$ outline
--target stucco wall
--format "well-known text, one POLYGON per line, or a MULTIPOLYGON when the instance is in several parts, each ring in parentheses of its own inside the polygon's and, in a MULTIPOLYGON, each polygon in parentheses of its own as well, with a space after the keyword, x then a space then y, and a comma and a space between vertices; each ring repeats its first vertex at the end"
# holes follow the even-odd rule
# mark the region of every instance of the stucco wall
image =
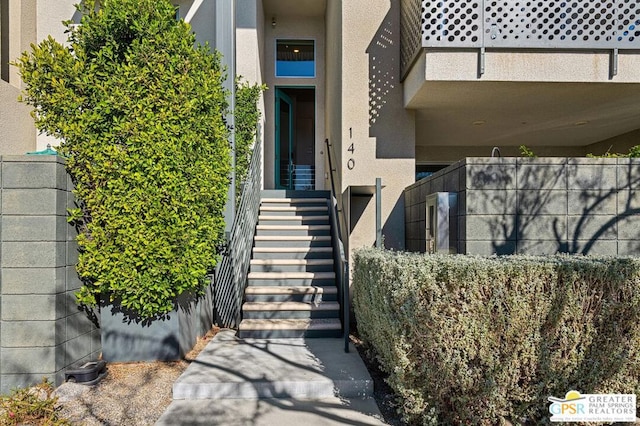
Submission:
POLYGON ((412 251, 425 251, 425 197, 439 191, 458 193, 458 251, 462 253, 487 255, 520 253, 539 254, 567 253, 640 255, 640 160, 624 158, 615 159, 561 158, 468 158, 412 185, 405 190, 406 210, 407 248, 412 251))
MULTIPOLYGON (((341 163, 341 152, 340 145, 342 121, 342 15, 341 2, 337 1, 327 1, 326 18, 326 108, 324 115, 326 137, 334 146, 335 161, 339 164, 341 163)), ((337 181, 337 190, 341 189, 342 171, 336 163, 334 177, 337 181)), ((325 177, 325 188, 329 189, 331 184, 328 173, 325 177)), ((326 165, 329 153, 324 152, 326 165)))
POLYGON ((98 358, 101 348, 99 331, 84 313, 76 306, 74 294, 81 284, 74 267, 77 260, 77 245, 75 241, 75 229, 66 222, 67 209, 73 206, 70 181, 65 171, 63 160, 55 156, 5 156, 0 158, 0 382, 0 393, 5 393, 14 387, 37 383, 44 377, 59 385, 64 378, 64 370, 69 366, 98 358))
POLYGON ((264 74, 264 81, 270 89, 264 93, 265 113, 267 118, 264 131, 264 175, 265 189, 275 188, 275 174, 274 170, 275 154, 274 148, 275 144, 275 88, 280 87, 314 87, 316 99, 315 132, 315 157, 316 189, 324 190, 324 159, 320 153, 324 151, 325 123, 323 115, 326 109, 325 104, 325 22, 324 17, 310 17, 280 16, 276 17, 276 26, 272 26, 272 16, 264 17, 264 54, 263 58, 264 74), (275 78, 275 52, 277 39, 315 39, 316 59, 316 78, 275 78))
MULTIPOLYGON (((264 61, 262 60, 264 56, 264 14, 263 5, 261 0, 238 0, 236 4, 237 25, 236 36, 236 72, 238 76, 242 76, 243 80, 247 81, 251 83, 260 84, 264 84, 264 61)), ((261 119, 259 125, 259 134, 264 136, 265 109, 264 96, 262 96, 258 102, 258 106, 261 113, 261 119)), ((264 172, 261 178, 264 179, 264 172)), ((264 152, 262 156, 264 161, 264 152)))
MULTIPOLYGON (((7 19, 3 18, 3 24, 8 25, 8 61, 14 61, 20 56, 22 52, 31 50, 30 43, 38 43, 51 35, 59 41, 65 42, 67 38, 62 21, 71 19, 79 23, 80 17, 75 8, 76 0, 57 0, 54 7, 50 1, 44 0, 22 0, 8 2, 7 19)), ((33 121, 29 114, 31 108, 18 102, 19 89, 23 86, 17 67, 8 66, 8 76, 0 84, 0 138, 0 155, 21 155, 26 152, 45 149, 47 144, 58 145, 60 141, 45 135, 38 135, 34 128, 33 121)))
POLYGON ((0 81, 0 109, 2 112, 0 115, 0 155, 21 155, 36 149, 35 139, 36 132, 33 120, 30 115, 31 107, 17 101, 19 94, 19 89, 3 81, 0 81))
MULTIPOLYGON (((351 0, 342 2, 342 80, 341 84, 342 112, 340 138, 335 141, 340 152, 342 175, 342 191, 346 191, 348 186, 373 186, 377 177, 382 178, 382 218, 385 246, 400 249, 404 247, 403 204, 402 190, 414 181, 415 159, 415 130, 413 112, 404 109, 402 86, 400 82, 399 55, 399 1, 377 0, 373 1, 351 0)), ((375 201, 373 197, 354 197, 351 201, 351 222, 352 230, 349 245, 350 253, 357 247, 372 246, 375 241, 375 201)))

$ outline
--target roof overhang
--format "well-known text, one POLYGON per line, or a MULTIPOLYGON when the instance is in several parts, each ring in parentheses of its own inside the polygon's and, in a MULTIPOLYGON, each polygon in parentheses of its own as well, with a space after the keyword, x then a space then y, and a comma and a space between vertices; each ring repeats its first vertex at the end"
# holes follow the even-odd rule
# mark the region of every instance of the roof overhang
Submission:
POLYGON ((278 17, 287 16, 310 17, 324 17, 326 8, 326 0, 263 0, 263 5, 265 17, 278 17))
POLYGON ((611 76, 609 66, 610 56, 608 52, 488 52, 485 61, 485 74, 479 74, 479 52, 428 52, 419 57, 404 83, 405 106, 416 111, 416 145, 421 146, 517 146, 521 145, 540 146, 583 146, 640 128, 640 54, 628 54, 621 58, 620 75, 611 76))

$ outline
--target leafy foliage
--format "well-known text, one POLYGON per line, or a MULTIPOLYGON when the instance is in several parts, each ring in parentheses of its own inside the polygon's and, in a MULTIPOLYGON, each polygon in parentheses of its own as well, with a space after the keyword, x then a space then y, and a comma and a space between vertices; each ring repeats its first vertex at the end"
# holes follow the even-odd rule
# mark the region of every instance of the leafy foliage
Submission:
POLYGON ((242 184, 245 180, 250 162, 250 155, 253 144, 257 136, 258 128, 258 122, 261 115, 258 106, 258 101, 262 92, 267 89, 265 85, 250 84, 238 78, 236 82, 235 126, 235 150, 236 156, 235 160, 236 176, 236 192, 241 194, 242 184))
POLYGON ((52 396, 53 386, 46 378, 41 383, 33 387, 13 390, 10 395, 0 396, 0 425, 22 425, 26 424, 35 425, 65 426, 72 424, 67 420, 61 418, 56 407, 57 402, 57 398, 52 396))
POLYGON ((356 253, 354 271, 354 308, 360 335, 373 350, 389 376, 387 380, 400 397, 401 411, 408 424, 500 424, 509 419, 512 423, 541 424, 549 422, 547 396, 561 395, 572 389, 585 393, 638 393, 640 389, 640 258, 595 258, 578 256, 538 257, 525 256, 491 257, 404 254, 364 248, 356 253))
POLYGON ((522 157, 537 158, 537 155, 529 148, 525 145, 520 145, 519 147, 520 153, 522 157))
POLYGON ((610 152, 612 145, 603 155, 595 155, 590 153, 585 156, 592 158, 636 158, 640 157, 640 145, 635 145, 629 149, 629 152, 625 154, 621 153, 614 153, 610 152))
POLYGON ((71 211, 71 218, 81 229, 78 241, 81 250, 77 271, 86 282, 76 297, 81 304, 92 305, 114 302, 146 319, 167 313, 173 309, 176 297, 182 294, 197 294, 203 289, 205 275, 215 267, 217 259, 216 247, 222 241, 224 225, 222 214, 226 201, 230 169, 230 152, 224 116, 227 106, 219 55, 211 52, 208 46, 194 46, 195 38, 188 24, 176 20, 174 8, 169 0, 102 0, 98 9, 95 0, 84 0, 79 7, 83 14, 82 25, 73 30, 67 22, 69 37, 67 48, 50 37, 21 56, 18 65, 27 87, 23 100, 35 107, 34 115, 38 129, 63 140, 59 151, 68 158, 67 169, 75 184, 75 195, 81 206, 71 211))

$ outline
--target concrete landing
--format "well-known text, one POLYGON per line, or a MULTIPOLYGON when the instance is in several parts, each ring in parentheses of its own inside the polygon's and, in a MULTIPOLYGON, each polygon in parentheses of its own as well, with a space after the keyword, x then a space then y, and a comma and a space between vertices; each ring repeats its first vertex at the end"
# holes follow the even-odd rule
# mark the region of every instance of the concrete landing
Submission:
POLYGON ((239 339, 233 330, 223 330, 217 334, 175 383, 173 389, 173 401, 156 425, 184 425, 213 424, 236 425, 345 425, 383 425, 382 417, 373 398, 373 382, 364 364, 353 345, 349 353, 344 353, 344 341, 340 338, 239 339))
POLYGON ((356 349, 352 347, 349 353, 345 353, 342 338, 239 339, 232 330, 223 330, 217 334, 173 385, 173 399, 241 399, 274 398, 313 399, 338 396, 345 397, 369 397, 373 395, 373 382, 356 349))
POLYGON ((371 398, 363 399, 342 399, 333 397, 319 400, 266 399, 248 400, 227 399, 219 400, 174 400, 158 421, 155 426, 199 425, 206 426, 216 425, 233 426, 302 426, 387 425, 383 422, 375 401, 371 398))

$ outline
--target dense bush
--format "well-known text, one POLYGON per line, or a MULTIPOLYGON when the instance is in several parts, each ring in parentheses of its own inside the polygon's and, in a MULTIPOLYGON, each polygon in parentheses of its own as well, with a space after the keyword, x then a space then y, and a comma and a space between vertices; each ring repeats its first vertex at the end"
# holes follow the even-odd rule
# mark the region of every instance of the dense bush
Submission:
POLYGON ((360 335, 376 354, 383 368, 389 375, 387 380, 400 397, 402 413, 410 424, 500 424, 505 418, 517 423, 526 418, 531 425, 549 422, 547 396, 563 396, 571 388, 584 393, 639 393, 640 387, 640 259, 624 258, 554 257, 534 257, 520 256, 483 258, 471 256, 419 255, 365 249, 356 252, 354 270, 354 308, 360 335))
POLYGON ((59 151, 68 158, 67 168, 75 184, 75 195, 81 206, 70 213, 82 231, 78 241, 81 251, 77 268, 85 283, 78 295, 79 303, 91 305, 114 302, 144 318, 151 318, 171 311, 176 298, 183 293, 196 294, 203 289, 206 274, 213 269, 217 260, 216 248, 223 239, 223 211, 228 190, 230 167, 228 131, 224 118, 227 108, 220 58, 206 46, 194 47, 195 37, 189 25, 175 19, 175 9, 170 0, 103 0, 99 2, 84 0, 79 7, 83 14, 81 25, 73 30, 69 27, 69 43, 65 47, 50 37, 22 55, 18 63, 26 88, 23 100, 35 106, 34 116, 39 130, 64 140, 59 151))
POLYGON ((237 78, 236 85, 235 126, 235 157, 236 179, 236 191, 239 195, 242 191, 242 185, 246 178, 251 158, 251 153, 252 147, 258 135, 258 123, 261 115, 258 106, 258 102, 261 94, 267 87, 263 85, 252 84, 237 78))

